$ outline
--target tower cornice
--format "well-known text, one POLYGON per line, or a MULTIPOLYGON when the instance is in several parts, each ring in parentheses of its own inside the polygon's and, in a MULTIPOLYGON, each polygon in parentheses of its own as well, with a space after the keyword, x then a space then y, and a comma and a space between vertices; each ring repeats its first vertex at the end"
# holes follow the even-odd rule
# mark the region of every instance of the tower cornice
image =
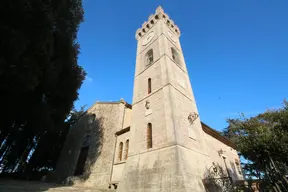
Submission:
POLYGON ((170 19, 168 14, 164 12, 163 8, 160 6, 158 6, 154 14, 152 14, 148 17, 148 21, 145 21, 142 25, 142 27, 137 29, 135 36, 136 39, 138 40, 146 34, 149 30, 149 29, 155 25, 157 21, 162 20, 163 20, 166 25, 179 37, 181 35, 179 27, 176 25, 172 19, 170 19))

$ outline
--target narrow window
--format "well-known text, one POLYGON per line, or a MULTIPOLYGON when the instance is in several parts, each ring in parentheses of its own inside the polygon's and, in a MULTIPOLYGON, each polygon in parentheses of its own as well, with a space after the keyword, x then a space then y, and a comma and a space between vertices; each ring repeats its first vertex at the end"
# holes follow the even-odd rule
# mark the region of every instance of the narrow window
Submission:
POLYGON ((147 149, 152 148, 152 124, 150 123, 148 123, 147 130, 147 149))
POLYGON ((121 161, 122 161, 122 157, 123 147, 123 142, 120 142, 119 147, 118 156, 118 160, 121 161))
POLYGON ((74 174, 75 176, 82 175, 84 172, 85 165, 88 154, 89 147, 85 147, 81 148, 81 149, 78 159, 76 167, 74 174))
POLYGON ((243 175, 242 174, 241 166, 238 160, 236 158, 235 162, 239 175, 243 175))
POLYGON ((231 161, 230 160, 230 164, 232 169, 234 173, 236 172, 236 168, 234 163, 231 161))
POLYGON ((175 63, 179 64, 180 62, 179 61, 179 57, 178 53, 175 48, 171 47, 172 58, 175 62, 175 63))
POLYGON ((150 94, 152 90, 151 83, 151 78, 149 78, 148 81, 148 94, 150 94))
POLYGON ((125 145, 126 145, 125 148, 125 161, 128 157, 129 145, 129 141, 127 138, 125 145))
POLYGON ((146 66, 147 66, 153 63, 154 59, 153 58, 153 49, 151 49, 146 53, 145 58, 146 56, 146 66))

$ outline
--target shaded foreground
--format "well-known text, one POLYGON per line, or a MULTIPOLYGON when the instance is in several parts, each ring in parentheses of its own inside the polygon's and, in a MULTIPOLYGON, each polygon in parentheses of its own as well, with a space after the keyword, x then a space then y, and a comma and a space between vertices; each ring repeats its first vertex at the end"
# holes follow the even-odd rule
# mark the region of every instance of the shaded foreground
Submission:
POLYGON ((3 192, 64 192, 62 191, 69 192, 115 192, 115 190, 109 190, 97 189, 88 187, 70 186, 65 186, 57 185, 49 183, 34 182, 26 181, 6 180, 0 180, 0 191, 3 192))

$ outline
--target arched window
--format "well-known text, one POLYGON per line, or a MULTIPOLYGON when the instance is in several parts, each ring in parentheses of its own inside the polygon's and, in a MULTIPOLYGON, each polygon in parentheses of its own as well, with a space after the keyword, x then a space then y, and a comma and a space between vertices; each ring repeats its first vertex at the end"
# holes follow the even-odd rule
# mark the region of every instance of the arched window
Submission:
POLYGON ((122 161, 122 157, 123 147, 123 142, 120 142, 119 147, 118 156, 118 160, 121 161, 122 161))
POLYGON ((179 64, 180 62, 178 53, 176 49, 172 47, 171 48, 172 58, 175 62, 175 63, 179 64))
POLYGON ((127 139, 125 145, 125 161, 128 157, 129 145, 129 139, 127 139))
POLYGON ((152 124, 150 123, 148 123, 147 128, 147 149, 152 148, 152 124))
POLYGON ((149 78, 148 81, 148 94, 150 94, 152 90, 151 82, 151 78, 149 78))
POLYGON ((150 49, 146 54, 145 56, 146 60, 146 66, 147 66, 153 63, 154 59, 153 58, 153 49, 150 49))

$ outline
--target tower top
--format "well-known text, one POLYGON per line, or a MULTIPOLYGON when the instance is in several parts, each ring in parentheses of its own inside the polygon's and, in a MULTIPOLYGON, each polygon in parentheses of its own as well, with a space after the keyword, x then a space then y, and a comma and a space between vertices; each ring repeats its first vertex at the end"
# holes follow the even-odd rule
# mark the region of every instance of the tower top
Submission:
POLYGON ((173 20, 169 18, 168 14, 164 12, 163 8, 160 6, 159 5, 156 9, 155 13, 150 15, 148 18, 148 21, 145 21, 142 25, 142 27, 137 29, 135 36, 137 40, 138 40, 145 35, 154 24, 160 20, 163 20, 170 29, 178 35, 178 37, 181 35, 179 27, 175 24, 173 20))

